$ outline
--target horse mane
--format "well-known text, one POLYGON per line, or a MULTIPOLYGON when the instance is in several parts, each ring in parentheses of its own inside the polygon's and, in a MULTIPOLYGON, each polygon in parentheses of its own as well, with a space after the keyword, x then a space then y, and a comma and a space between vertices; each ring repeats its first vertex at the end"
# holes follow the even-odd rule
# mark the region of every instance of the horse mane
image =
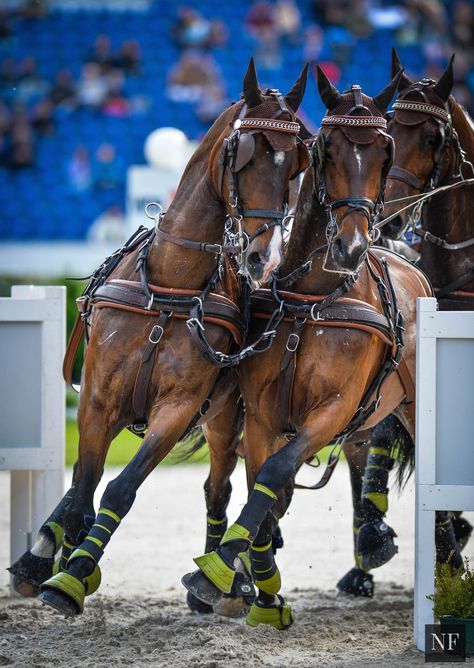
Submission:
POLYGON ((474 161, 474 122, 464 107, 452 96, 451 96, 450 100, 452 107, 453 126, 458 134, 462 149, 466 152, 468 160, 474 161))

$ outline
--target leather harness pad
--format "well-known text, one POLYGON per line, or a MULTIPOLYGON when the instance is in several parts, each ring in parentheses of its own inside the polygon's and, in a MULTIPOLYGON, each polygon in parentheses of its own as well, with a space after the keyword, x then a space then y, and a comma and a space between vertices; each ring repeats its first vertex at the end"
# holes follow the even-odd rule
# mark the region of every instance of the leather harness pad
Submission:
POLYGON ((255 142, 253 134, 247 133, 242 133, 239 139, 237 151, 234 168, 234 172, 239 172, 243 167, 249 163, 253 156, 255 151, 255 142))

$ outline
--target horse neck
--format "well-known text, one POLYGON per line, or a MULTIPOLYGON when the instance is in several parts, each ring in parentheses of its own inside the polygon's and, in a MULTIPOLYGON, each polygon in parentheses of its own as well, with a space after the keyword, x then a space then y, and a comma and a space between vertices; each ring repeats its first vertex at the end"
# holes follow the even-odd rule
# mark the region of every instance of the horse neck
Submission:
MULTIPOLYGON (((224 200, 215 192, 211 175, 211 163, 217 158, 219 147, 218 140, 226 126, 232 112, 228 110, 211 128, 192 157, 182 176, 174 198, 166 214, 160 223, 160 229, 172 235, 190 240, 211 243, 221 243, 226 217, 224 200)), ((153 243, 148 262, 149 281, 165 287, 184 287, 188 289, 202 289, 207 283, 216 267, 216 256, 203 251, 187 249, 156 237, 153 243)))
MULTIPOLYGON (((426 207, 424 212, 423 223, 424 228, 451 243, 456 243, 464 241, 474 236, 474 227, 471 213, 474 209, 474 187, 471 185, 444 192, 434 197, 426 207)), ((474 245, 462 250, 448 251, 439 247, 428 241, 423 241, 421 248, 421 265, 436 286, 442 286, 462 274, 462 267, 466 265, 465 271, 471 266, 474 259, 474 245)), ((460 146, 465 151, 467 160, 474 164, 474 124, 467 114, 457 102, 453 100, 452 109, 453 126, 458 135, 460 146)), ((453 158, 450 163, 447 183, 451 181, 450 177, 454 170, 455 163, 453 158)), ((473 178, 474 174, 465 165, 463 173, 465 178, 473 178)))

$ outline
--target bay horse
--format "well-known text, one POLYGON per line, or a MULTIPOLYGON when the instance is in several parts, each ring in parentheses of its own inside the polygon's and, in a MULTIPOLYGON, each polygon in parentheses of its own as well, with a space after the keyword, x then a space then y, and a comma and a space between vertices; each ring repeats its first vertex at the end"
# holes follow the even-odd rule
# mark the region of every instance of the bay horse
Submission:
MULTIPOLYGON (((286 97, 273 89, 261 92, 252 58, 244 79, 242 100, 221 113, 188 163, 167 214, 157 216, 155 229, 138 233, 121 251, 113 255, 97 270, 81 301, 82 321, 86 325, 87 341, 78 412, 79 451, 72 487, 40 529, 36 545, 11 568, 25 594, 41 587, 40 600, 70 617, 82 612, 85 597, 100 585, 99 561, 111 537, 133 504, 138 487, 185 433, 207 410, 220 369, 238 363, 241 354, 232 351, 244 341, 246 327, 242 299, 245 291, 236 270, 257 282, 264 279, 281 262, 280 245, 289 184, 308 164, 308 152, 300 138, 301 125, 295 117, 306 87, 307 66, 286 97), (148 427, 142 445, 126 468, 107 487, 96 516, 93 499, 111 440, 129 424, 138 431, 148 427), (58 573, 47 579, 54 555, 63 541, 58 573)), ((211 460, 212 475, 220 475, 219 464, 211 460)), ((271 330, 260 339, 266 346, 273 336, 271 330)))
MULTIPOLYGON (((394 162, 388 175, 384 216, 381 222, 381 232, 398 239, 411 225, 420 240, 418 265, 430 278, 441 310, 472 310, 474 306, 474 186, 474 123, 451 94, 454 82, 453 57, 438 81, 426 79, 417 82, 411 81, 405 73, 401 73, 398 98, 393 106, 394 112, 388 124, 388 131, 394 139, 396 148, 394 162)), ((354 504, 355 566, 337 583, 340 591, 358 596, 372 596, 374 588, 373 577, 368 571, 387 562, 397 551, 393 539, 396 534, 384 520, 388 507, 388 476, 394 464, 391 450, 401 444, 414 455, 414 446, 408 434, 394 417, 389 417, 380 427, 377 434, 368 436, 368 448, 345 446, 345 452, 350 470, 354 504)), ((439 511, 436 516, 436 534, 437 562, 449 563, 454 570, 462 566, 461 549, 465 546, 473 527, 462 517, 439 511)), ((403 68, 394 49, 392 55, 392 77, 403 68)))
POLYGON ((252 293, 252 316, 249 336, 257 336, 276 304, 284 317, 271 348, 261 356, 242 362, 238 369, 245 406, 244 448, 250 496, 236 522, 227 529, 216 549, 194 559, 199 569, 182 577, 184 586, 198 598, 210 606, 231 590, 235 576, 234 559, 239 553, 249 551, 252 574, 259 593, 246 618, 251 627, 264 623, 283 630, 293 622, 290 607, 279 594, 281 580, 272 549, 272 534, 276 517, 281 517, 290 503, 296 470, 328 443, 341 441, 360 428, 371 429, 396 410, 412 433, 414 416, 408 401, 412 399, 415 368, 415 298, 431 295, 431 289, 422 272, 394 253, 369 250, 382 206, 385 181, 394 155, 392 141, 386 131, 385 111, 396 89, 400 74, 374 99, 363 95, 358 85, 341 95, 318 67, 318 88, 327 111, 313 149, 313 168, 306 171, 297 204, 294 223, 280 277, 271 287, 252 293))

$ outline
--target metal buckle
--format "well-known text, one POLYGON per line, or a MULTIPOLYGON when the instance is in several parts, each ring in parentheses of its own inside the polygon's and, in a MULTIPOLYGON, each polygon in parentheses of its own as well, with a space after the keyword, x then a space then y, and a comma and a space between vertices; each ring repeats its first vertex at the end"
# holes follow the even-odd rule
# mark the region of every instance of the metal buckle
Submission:
POLYGON ((194 325, 197 325, 204 332, 204 328, 202 324, 198 319, 193 317, 186 320, 186 324, 189 330, 191 330, 194 325))
POLYGON ((155 344, 155 345, 159 343, 162 337, 164 330, 162 326, 160 325, 154 325, 151 331, 150 332, 148 339, 151 344, 155 344), (156 334, 156 338, 154 338, 155 336, 156 334))
POLYGON ((321 317, 319 310, 315 316, 315 314, 314 309, 320 304, 314 303, 311 308, 310 313, 311 319, 314 321, 323 321, 324 319, 325 318, 321 317))
POLYGON ((286 345, 286 350, 290 352, 295 352, 298 347, 300 340, 300 336, 295 333, 291 333, 288 338, 286 345), (290 341, 295 342, 291 344, 290 345, 290 341))
POLYGON ((153 306, 154 296, 152 293, 151 295, 148 302, 147 306, 145 306, 145 310, 151 310, 152 306, 153 306))

